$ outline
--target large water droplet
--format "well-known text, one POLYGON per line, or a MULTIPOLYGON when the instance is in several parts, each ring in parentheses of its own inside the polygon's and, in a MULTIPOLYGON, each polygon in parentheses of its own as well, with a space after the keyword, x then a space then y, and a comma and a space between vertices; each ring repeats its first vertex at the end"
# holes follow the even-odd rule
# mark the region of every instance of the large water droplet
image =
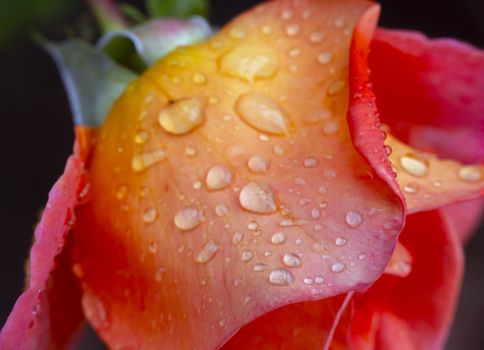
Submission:
POLYGON ((218 249, 218 244, 216 244, 212 239, 205 244, 197 255, 195 260, 200 263, 205 263, 212 259, 216 253, 218 249))
POLYGON ((405 171, 411 175, 418 177, 420 177, 426 175, 428 171, 428 167, 425 161, 416 157, 416 156, 411 155, 407 155, 400 158, 400 164, 405 171))
POLYGON ((294 278, 292 273, 284 269, 274 269, 269 275, 269 280, 271 284, 282 286, 290 285, 293 282, 294 278))
POLYGON ((269 166, 269 162, 264 156, 260 155, 253 155, 253 156, 249 158, 248 163, 247 162, 248 167, 253 173, 258 174, 266 173, 268 170, 269 166))
POLYGON ((464 166, 459 170, 458 175, 461 180, 472 183, 473 182, 477 182, 481 180, 482 178, 482 174, 481 170, 478 166, 474 166, 468 165, 470 166, 464 166))
POLYGON ((286 266, 294 268, 296 267, 300 267, 301 265, 301 261, 300 257, 295 254, 291 253, 286 253, 283 257, 283 261, 286 266))
POLYGON ((266 183, 262 182, 250 182, 243 187, 239 195, 239 200, 240 204, 243 208, 247 210, 255 213, 266 214, 270 214, 276 212, 277 208, 274 200, 272 191, 270 187, 266 183))
POLYGON ((241 96, 238 100, 236 106, 236 111, 245 122, 257 130, 271 134, 278 135, 287 135, 289 127, 286 115, 279 107, 277 103, 270 97, 257 93, 248 93, 241 96))
POLYGON ((346 223, 351 227, 357 227, 362 224, 363 219, 362 214, 357 211, 351 210, 347 212, 345 219, 346 219, 346 223))
POLYGON ((196 227, 200 224, 200 218, 201 214, 197 207, 190 206, 182 209, 175 214, 174 218, 174 222, 177 228, 181 230, 190 230, 196 227))
POLYGON ((279 63, 276 55, 271 49, 257 45, 246 45, 242 46, 238 46, 223 57, 221 62, 220 69, 222 73, 251 83, 257 79, 273 77, 277 72, 279 63))
POLYGON ((203 114, 204 110, 204 101, 200 98, 185 98, 187 99, 182 99, 168 105, 168 106, 161 110, 158 116, 158 121, 161 127, 168 133, 176 135, 180 135, 188 133, 197 127, 203 124, 204 118, 203 114))
POLYGON ((131 166, 134 172, 140 172, 157 163, 162 161, 166 159, 166 153, 162 149, 157 151, 147 152, 137 155, 132 158, 131 166))
POLYGON ((223 165, 216 165, 211 168, 208 172, 206 178, 206 185, 209 190, 219 190, 223 189, 227 187, 231 184, 232 180, 232 172, 227 166, 223 165))

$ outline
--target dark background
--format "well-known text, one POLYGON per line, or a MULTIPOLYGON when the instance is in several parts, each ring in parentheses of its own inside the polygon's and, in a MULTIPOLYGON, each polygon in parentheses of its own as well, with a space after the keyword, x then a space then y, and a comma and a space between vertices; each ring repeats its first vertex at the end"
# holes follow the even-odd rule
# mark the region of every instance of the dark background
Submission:
MULTIPOLYGON (((23 286, 23 267, 31 244, 33 227, 37 220, 39 211, 45 204, 49 189, 62 172, 66 159, 70 153, 73 141, 73 132, 69 108, 60 78, 53 63, 47 55, 30 41, 25 34, 28 28, 36 27, 48 32, 62 24, 67 25, 85 16, 87 9, 82 2, 73 0, 67 8, 40 18, 32 7, 27 15, 15 14, 18 18, 8 18, 18 24, 14 33, 1 43, 0 48, 0 207, 0 325, 4 322, 23 286)), ((448 36, 467 41, 484 49, 484 0, 400 0, 380 1, 383 10, 380 25, 392 28, 408 28, 421 31, 432 37, 448 36)), ((484 231, 482 226, 466 247, 467 263, 463 289, 453 329, 447 349, 484 350, 484 231)), ((259 1, 248 1, 212 0, 211 23, 222 25, 238 13, 259 1)), ((0 0, 0 20, 6 22, 1 13, 10 0, 0 0)), ((140 7, 142 1, 129 1, 140 7)))

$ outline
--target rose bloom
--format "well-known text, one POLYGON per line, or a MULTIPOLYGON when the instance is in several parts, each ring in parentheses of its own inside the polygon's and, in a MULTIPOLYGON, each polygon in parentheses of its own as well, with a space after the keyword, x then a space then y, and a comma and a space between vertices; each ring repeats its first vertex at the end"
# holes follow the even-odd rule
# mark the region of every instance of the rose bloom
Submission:
MULTIPOLYGON (((438 349, 445 344, 460 286, 463 263, 462 247, 479 215, 483 190, 484 122, 484 52, 453 40, 430 40, 419 33, 376 29, 380 6, 361 0, 284 0, 266 2, 241 15, 205 41, 173 50, 128 85, 99 127, 88 127, 86 119, 77 120, 75 149, 53 190, 34 235, 27 286, 17 301, 0 335, 0 349, 67 349, 83 321, 87 320, 111 349, 438 349)), ((151 45, 163 40, 162 36, 150 35, 151 45)))

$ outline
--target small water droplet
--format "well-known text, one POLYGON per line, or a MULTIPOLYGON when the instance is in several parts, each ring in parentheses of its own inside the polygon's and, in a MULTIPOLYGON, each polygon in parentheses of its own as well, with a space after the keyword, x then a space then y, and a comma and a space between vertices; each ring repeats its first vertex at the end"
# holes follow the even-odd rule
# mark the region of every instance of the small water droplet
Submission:
POLYGON ((481 170, 478 166, 474 166, 470 165, 468 166, 464 166, 459 170, 458 175, 461 180, 469 183, 478 182, 482 179, 482 174, 481 170))
POLYGON ((281 18, 284 20, 288 20, 292 18, 292 11, 288 9, 283 9, 285 10, 282 10, 281 14, 281 18))
POLYGON ((293 48, 288 51, 288 56, 292 58, 295 58, 300 56, 301 54, 301 50, 298 48, 293 48))
POLYGON ((341 80, 338 80, 330 84, 327 91, 328 93, 328 95, 334 95, 342 91, 346 85, 345 81, 341 80))
POLYGON ((300 186, 307 184, 305 183, 307 182, 303 179, 305 178, 300 177, 296 177, 294 180, 294 184, 300 186))
POLYGON ((143 144, 147 141, 149 137, 149 133, 147 131, 141 130, 134 136, 134 142, 138 144, 143 144))
POLYGON ((294 278, 292 273, 284 269, 276 269, 272 271, 271 271, 269 275, 269 280, 271 284, 282 286, 286 286, 291 284, 293 282, 294 278))
POLYGON ((193 79, 194 83, 201 85, 206 83, 207 79, 205 75, 201 73, 196 73, 193 75, 193 79))
POLYGON ((287 36, 292 37, 299 35, 300 29, 299 25, 295 24, 292 24, 287 26, 285 31, 287 35, 287 36))
POLYGON ((245 31, 240 28, 232 28, 229 33, 230 37, 234 38, 235 39, 242 39, 246 37, 246 35, 245 31))
POLYGON ((252 127, 260 131, 276 135, 288 135, 288 127, 289 129, 287 118, 285 114, 274 100, 267 96, 257 93, 246 93, 237 100, 236 111, 245 122, 252 127))
POLYGON ((203 185, 201 181, 198 180, 193 183, 193 188, 196 190, 200 190, 203 186, 203 185))
POLYGON ((253 270, 253 271, 257 272, 261 272, 267 269, 268 266, 266 264, 260 263, 258 263, 254 265, 253 270))
POLYGON ((319 31, 311 33, 309 37, 309 41, 314 44, 317 44, 322 42, 325 36, 325 33, 321 31, 319 31))
POLYGON ((305 168, 312 168, 317 166, 318 165, 318 161, 317 159, 313 157, 308 157, 310 158, 306 158, 303 163, 305 168))
POLYGON ((235 232, 232 237, 232 242, 233 244, 237 244, 241 242, 243 238, 243 234, 240 232, 235 232))
POLYGON ((136 172, 140 172, 145 170, 151 166, 162 161, 166 159, 166 153, 162 149, 157 151, 147 152, 137 155, 132 158, 131 165, 132 169, 136 172))
POLYGON ((85 312, 87 317, 92 320, 99 324, 99 327, 102 328, 109 326, 109 323, 107 317, 107 313, 104 304, 100 298, 91 293, 84 293, 81 301, 85 312))
POLYGON ((205 244, 197 255, 195 260, 200 263, 206 263, 212 259, 218 250, 218 244, 216 244, 212 239, 205 244))
POLYGON ((336 237, 335 244, 340 247, 346 245, 347 241, 347 240, 341 237, 338 237, 337 239, 336 237))
POLYGON ((211 167, 207 174, 206 179, 206 185, 209 190, 219 190, 224 189, 231 184, 233 175, 231 170, 227 166, 223 165, 216 165, 211 167))
POLYGON ((176 135, 182 135, 190 132, 197 127, 203 124, 204 120, 203 114, 204 106, 204 101, 200 98, 187 98, 185 99, 181 99, 170 104, 168 106, 161 110, 158 116, 158 121, 161 127, 168 133, 176 135))
POLYGON ((323 131, 324 134, 330 136, 335 134, 339 131, 340 127, 340 123, 338 121, 334 120, 329 120, 331 121, 328 121, 324 124, 323 131))
POLYGON ((308 114, 303 117, 304 122, 308 124, 315 124, 327 119, 331 118, 332 114, 330 110, 324 109, 322 109, 315 112, 310 113, 308 114))
POLYGON ((263 182, 250 182, 244 186, 240 192, 239 196, 239 200, 241 207, 251 212, 263 214, 271 214, 277 211, 277 207, 274 200, 272 191, 269 185, 263 182))
POLYGON ((115 191, 115 195, 118 200, 120 200, 124 199, 127 194, 128 190, 128 187, 124 185, 120 185, 118 186, 117 186, 115 191))
POLYGON ((320 218, 321 217, 321 213, 319 209, 320 208, 313 208, 311 211, 311 217, 316 220, 320 218))
POLYGON ((158 243, 156 242, 151 242, 149 245, 148 250, 149 248, 149 250, 152 254, 156 254, 158 250, 158 243))
POLYGON ((317 57, 318 62, 324 65, 328 64, 332 61, 333 57, 333 56, 332 52, 328 51, 323 51, 325 52, 320 53, 317 57))
POLYGON ((151 207, 144 209, 143 213, 142 214, 142 218, 145 223, 151 223, 155 221, 157 217, 157 211, 155 208, 151 207))
POLYGON ((324 277, 322 276, 318 276, 314 278, 314 282, 317 284, 323 284, 324 282, 324 277))
POLYGON ((337 262, 335 263, 333 263, 331 267, 332 272, 338 273, 342 272, 345 268, 345 265, 343 263, 337 262))
POLYGON ((278 145, 277 145, 273 147, 273 151, 275 155, 281 156, 284 155, 284 148, 278 145))
POLYGON ((224 216, 228 215, 229 211, 229 209, 227 205, 223 203, 220 203, 215 206, 215 211, 216 215, 220 217, 224 217, 224 216))
POLYGON ((343 28, 345 24, 345 22, 346 22, 344 17, 339 17, 335 19, 333 25, 337 28, 343 28))
POLYGON ((197 151, 195 147, 190 146, 186 146, 185 149, 185 155, 190 156, 188 157, 193 157, 197 155, 197 151))
POLYGON ((271 242, 275 245, 278 245, 283 244, 286 240, 286 235, 282 232, 277 232, 273 234, 271 238, 271 242))
POLYGON ((260 174, 267 173, 269 166, 269 162, 264 156, 260 155, 254 155, 249 158, 248 163, 248 167, 252 172, 256 174, 260 174))
POLYGON ((283 261, 286 266, 294 268, 296 267, 300 267, 301 265, 301 259, 296 254, 290 253, 286 253, 283 257, 283 261))
POLYGON ((200 218, 201 214, 197 207, 189 206, 182 209, 175 214, 174 218, 174 222, 177 228, 184 231, 192 229, 196 227, 200 224, 200 218))
POLYGON ((400 159, 400 164, 405 171, 411 175, 418 177, 421 177, 427 174, 428 170, 428 167, 425 160, 420 159, 413 155, 405 155, 407 156, 402 156, 400 159))
POLYGON ((261 29, 262 33, 268 35, 272 33, 273 32, 273 28, 269 25, 264 25, 261 29))
POLYGON ((250 261, 253 257, 254 255, 252 251, 248 250, 241 252, 241 257, 242 261, 246 262, 250 261))
POLYGON ((313 279, 309 277, 307 277, 303 279, 303 282, 308 285, 311 285, 313 283, 313 279))
POLYGON ((357 211, 351 210, 349 211, 348 211, 345 218, 346 222, 349 226, 354 228, 360 226, 363 220, 362 214, 357 211))
POLYGON ((412 194, 414 194, 418 192, 419 190, 419 188, 418 184, 411 182, 404 185, 403 189, 405 193, 412 194))

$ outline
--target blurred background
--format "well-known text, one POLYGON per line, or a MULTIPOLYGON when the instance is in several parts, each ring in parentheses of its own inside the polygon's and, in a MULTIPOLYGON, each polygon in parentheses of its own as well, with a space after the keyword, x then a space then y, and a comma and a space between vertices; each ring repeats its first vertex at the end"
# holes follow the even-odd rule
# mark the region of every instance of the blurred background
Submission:
MULTIPOLYGON (((62 172, 73 143, 73 133, 70 111, 62 83, 53 62, 44 51, 31 41, 28 35, 34 28, 50 38, 61 38, 74 32, 94 39, 96 25, 83 0, 0 0, 0 86, 1 112, 0 161, 2 165, 0 172, 0 264, 1 285, 0 290, 0 326, 4 322, 23 286, 24 264, 31 244, 33 229, 41 209, 45 204, 49 190, 62 172)), ((484 0, 400 0, 381 0, 383 12, 379 25, 392 28, 408 28, 421 31, 432 37, 454 37, 484 48, 484 0)), ((447 350, 484 350, 484 265, 484 230, 482 226, 466 247, 467 263, 463 288, 452 332, 447 350)), ((238 13, 258 2, 246 0, 231 1, 210 0, 210 22, 221 26, 238 13)), ((144 1, 124 1, 142 11, 144 1)), ((86 349, 102 349, 101 345, 90 344, 86 349)))

